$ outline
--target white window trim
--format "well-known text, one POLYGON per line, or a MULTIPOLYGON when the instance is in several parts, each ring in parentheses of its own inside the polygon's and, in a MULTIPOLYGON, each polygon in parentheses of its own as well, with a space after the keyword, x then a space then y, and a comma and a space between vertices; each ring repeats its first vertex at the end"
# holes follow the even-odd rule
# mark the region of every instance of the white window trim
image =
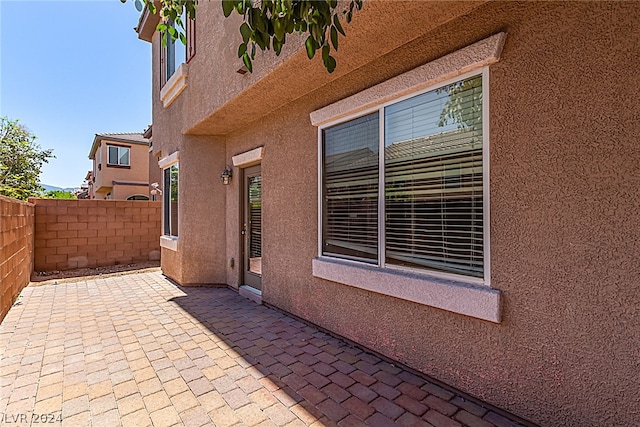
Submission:
POLYGON ((158 164, 159 168, 164 169, 179 161, 179 151, 177 151, 169 155, 158 160, 158 164))
MULTIPOLYGON (((501 323, 501 291, 491 288, 490 261, 489 140, 489 74, 488 65, 497 62, 505 42, 506 34, 500 33, 342 100, 311 113, 311 122, 318 127, 318 256, 312 262, 314 276, 339 283, 497 323, 501 323), (433 271, 402 268, 381 264, 377 266, 322 255, 323 163, 322 137, 323 129, 377 111, 381 116, 380 127, 384 125, 384 107, 435 89, 478 74, 482 74, 483 93, 483 209, 484 279, 476 279, 469 277, 433 271)), ((385 222, 379 220, 379 226, 385 222)))
MULTIPOLYGON (((166 169, 179 162, 179 152, 177 151, 158 160, 158 164, 162 171, 162 181, 164 184, 164 172, 166 169)), ((171 236, 162 234, 160 238, 160 247, 174 251, 178 251, 178 246, 179 236, 171 236)), ((164 195, 163 193, 162 202, 162 233, 164 233, 165 227, 165 218, 164 211, 165 207, 164 203, 164 195)), ((178 228, 181 221, 181 211, 179 208, 178 213, 178 228)), ((180 187, 180 181, 178 181, 178 187, 180 187)))
POLYGON ((264 156, 264 147, 262 146, 252 150, 234 155, 232 158, 232 163, 234 167, 246 167, 251 166, 257 164, 261 162, 264 156))
POLYGON ((173 251, 177 251, 178 239, 179 241, 178 237, 163 235, 160 238, 160 246, 163 248, 168 249, 173 251))
POLYGON ((374 265, 329 257, 321 256, 312 260, 312 276, 323 279, 401 299, 496 323, 501 323, 501 291, 481 286, 476 286, 431 275, 426 271, 405 271, 389 268, 380 268, 374 265))
POLYGON ((437 59, 421 66, 310 113, 311 125, 318 126, 324 126, 330 122, 345 121, 378 109, 381 105, 393 103, 429 90, 440 85, 444 85, 446 81, 461 80, 461 76, 498 62, 506 39, 506 33, 501 32, 437 59))
POLYGON ((118 146, 120 145, 107 144, 107 165, 116 166, 131 166, 131 152, 130 147, 118 146), (117 163, 113 163, 109 161, 109 148, 111 148, 112 147, 118 149, 118 153, 117 157, 118 161, 117 163), (120 161, 120 150, 125 150, 125 149, 129 151, 129 159, 128 157, 129 162, 126 164, 121 164, 120 161))
POLYGON ((160 99, 163 103, 163 107, 166 108, 173 103, 176 98, 185 90, 187 86, 188 64, 182 63, 164 85, 160 92, 160 99))

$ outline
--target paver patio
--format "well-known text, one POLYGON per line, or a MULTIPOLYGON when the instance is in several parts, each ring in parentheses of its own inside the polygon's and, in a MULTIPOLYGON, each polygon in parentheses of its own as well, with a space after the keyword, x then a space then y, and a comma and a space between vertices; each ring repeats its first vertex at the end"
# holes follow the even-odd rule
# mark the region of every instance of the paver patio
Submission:
POLYGON ((80 279, 76 281, 27 287, 0 326, 0 404, 1 424, 14 422, 18 425, 38 425, 35 414, 52 414, 46 419, 68 426, 174 426, 301 426, 305 425, 374 426, 511 426, 520 425, 512 418, 464 398, 460 395, 273 309, 255 304, 227 288, 186 288, 177 286, 157 271, 110 277, 80 279))

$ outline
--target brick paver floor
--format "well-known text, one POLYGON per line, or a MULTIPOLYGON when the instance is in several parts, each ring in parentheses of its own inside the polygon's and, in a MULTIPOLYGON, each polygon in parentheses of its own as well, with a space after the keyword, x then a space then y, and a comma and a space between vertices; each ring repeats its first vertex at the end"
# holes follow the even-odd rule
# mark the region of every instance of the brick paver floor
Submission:
POLYGON ((237 426, 302 426, 306 425, 373 426, 510 426, 519 424, 510 419, 306 324, 265 306, 258 306, 226 288, 185 288, 177 286, 155 271, 114 277, 81 279, 71 282, 27 287, 0 326, 0 404, 1 424, 7 423, 40 425, 44 420, 68 426, 237 426))

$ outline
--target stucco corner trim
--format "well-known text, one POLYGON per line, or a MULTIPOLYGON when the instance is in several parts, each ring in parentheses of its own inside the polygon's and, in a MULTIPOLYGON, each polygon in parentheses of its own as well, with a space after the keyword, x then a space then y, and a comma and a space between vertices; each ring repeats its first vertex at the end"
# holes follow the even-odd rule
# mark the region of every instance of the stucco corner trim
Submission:
POLYGON ((159 168, 164 169, 173 164, 178 162, 179 160, 179 151, 177 151, 159 160, 158 163, 159 168))
POLYGON ((499 290, 438 278, 388 269, 384 269, 341 260, 320 257, 313 259, 312 266, 313 276, 323 279, 401 299, 496 323, 501 323, 501 294, 499 290))
POLYGON ((160 94, 160 98, 163 103, 163 107, 166 108, 182 93, 187 86, 188 65, 186 63, 182 63, 161 89, 160 94))
POLYGON ((251 166, 258 163, 263 159, 264 153, 264 147, 262 146, 243 153, 237 154, 232 157, 233 167, 244 167, 251 166))
POLYGON ((160 246, 163 248, 168 249, 173 251, 177 251, 178 242, 178 238, 174 237, 166 236, 161 236, 160 239, 160 246))
POLYGON ((313 126, 321 126, 327 123, 360 113, 372 108, 418 91, 423 90, 469 72, 491 65, 499 60, 506 39, 507 33, 501 32, 409 71, 341 100, 310 113, 311 122, 313 126))

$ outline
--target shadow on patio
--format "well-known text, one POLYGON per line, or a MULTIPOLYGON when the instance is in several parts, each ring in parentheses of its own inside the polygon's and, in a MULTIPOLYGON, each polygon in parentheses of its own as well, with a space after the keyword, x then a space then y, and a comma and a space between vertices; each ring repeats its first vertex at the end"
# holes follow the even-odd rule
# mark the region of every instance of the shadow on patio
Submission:
POLYGON ((177 286, 156 271, 105 278, 93 278, 55 285, 31 286, 25 289, 19 305, 13 307, 0 327, 1 381, 0 410, 6 417, 47 413, 62 416, 64 425, 151 425, 224 426, 373 425, 500 426, 519 425, 515 418, 508 418, 373 355, 270 308, 256 305, 227 288, 188 288, 177 286))

